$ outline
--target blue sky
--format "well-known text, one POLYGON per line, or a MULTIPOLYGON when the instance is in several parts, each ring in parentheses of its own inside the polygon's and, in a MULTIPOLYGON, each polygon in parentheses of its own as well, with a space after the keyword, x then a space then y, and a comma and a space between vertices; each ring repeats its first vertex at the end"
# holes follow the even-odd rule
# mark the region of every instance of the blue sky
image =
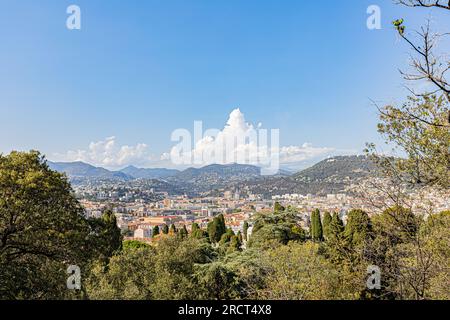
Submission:
POLYGON ((281 146, 299 146, 307 142, 320 148, 360 152, 368 141, 380 142, 376 129, 376 114, 370 100, 386 103, 401 101, 406 93, 397 68, 407 67, 408 47, 400 41, 389 22, 403 16, 411 28, 419 26, 431 13, 442 26, 444 19, 438 11, 410 9, 394 5, 391 0, 300 1, 250 0, 133 0, 129 1, 111 0, 0 0, 0 40, 0 151, 39 149, 50 158, 75 150, 86 150, 90 144, 114 136, 116 146, 145 143, 153 154, 168 152, 173 145, 169 137, 175 128, 192 129, 194 120, 202 120, 207 128, 223 128, 231 111, 239 107, 248 122, 263 123, 264 128, 280 128, 281 146), (372 4, 380 5, 382 12, 382 30, 368 30, 366 26, 366 8, 372 4), (66 9, 71 3, 80 6, 82 14, 82 29, 69 31, 65 26, 67 16, 66 9))

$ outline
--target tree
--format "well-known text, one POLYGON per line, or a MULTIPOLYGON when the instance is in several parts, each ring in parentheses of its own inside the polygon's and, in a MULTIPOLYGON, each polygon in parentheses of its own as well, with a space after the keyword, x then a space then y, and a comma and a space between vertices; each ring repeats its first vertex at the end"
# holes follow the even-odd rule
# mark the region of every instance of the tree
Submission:
POLYGON ((281 212, 285 210, 285 207, 280 204, 279 202, 275 202, 274 205, 274 211, 277 212, 281 212))
POLYGON ((135 240, 125 240, 127 241, 123 241, 122 249, 125 250, 131 250, 145 248, 149 247, 149 245, 147 243, 135 240))
POLYGON ((208 228, 207 230, 211 243, 216 243, 220 241, 223 234, 226 233, 226 229, 224 217, 222 214, 217 215, 219 216, 214 217, 213 221, 212 221, 208 224, 208 228))
POLYGON ((202 239, 208 239, 208 233, 200 228, 198 224, 194 222, 192 225, 191 234, 191 235, 193 238, 202 239))
POLYGON ((195 276, 199 285, 199 294, 201 294, 201 299, 229 300, 240 298, 240 288, 241 284, 238 276, 234 271, 227 267, 224 263, 218 261, 211 263, 197 266, 195 276))
POLYGON ((393 143, 396 149, 405 154, 407 158, 391 158, 377 155, 373 144, 369 146, 368 151, 372 152, 372 159, 382 168, 382 172, 388 177, 400 182, 419 186, 434 185, 444 187, 450 186, 450 126, 445 125, 448 121, 449 102, 445 97, 432 94, 408 97, 406 102, 400 106, 387 106, 380 109, 380 122, 378 126, 378 131, 385 139, 387 143, 393 143), (422 120, 416 120, 420 116, 422 120))
POLYGON ((327 211, 324 213, 323 222, 323 234, 325 239, 328 239, 330 235, 330 226, 332 218, 331 214, 327 211))
POLYGON ((329 237, 326 243, 327 254, 330 258, 330 260, 334 263, 340 264, 344 263, 347 257, 347 249, 344 236, 344 226, 343 222, 340 218, 338 213, 335 212, 332 217, 332 220, 329 227, 329 237))
POLYGON ((357 209, 353 209, 348 213, 347 218, 347 223, 345 227, 344 235, 350 246, 355 247, 359 247, 365 244, 366 241, 372 232, 372 227, 370 219, 367 213, 362 210, 357 209))
POLYGON ((154 226, 153 229, 152 236, 154 237, 158 236, 160 232, 159 227, 160 226, 154 226))
POLYGON ((272 214, 259 214, 255 215, 252 235, 248 242, 248 247, 258 248, 262 249, 271 247, 275 244, 286 244, 292 241, 305 241, 306 236, 305 232, 300 225, 300 220, 296 213, 287 211, 279 213, 275 212, 272 214))
POLYGON ((320 211, 317 209, 312 212, 311 217, 311 236, 314 242, 315 241, 322 241, 323 239, 323 232, 321 220, 320 211))
POLYGON ((188 231, 185 224, 184 226, 183 224, 183 228, 180 229, 179 236, 182 238, 186 238, 188 235, 188 231))
MULTIPOLYGON (((89 263, 101 254, 107 254, 117 249, 102 247, 100 251, 94 241, 105 235, 110 236, 111 228, 103 226, 95 229, 84 216, 84 210, 75 197, 67 178, 63 175, 49 169, 44 157, 35 151, 27 152, 12 152, 6 156, 0 155, 0 299, 58 299, 73 298, 79 294, 67 290, 66 283, 67 276, 66 272, 69 265, 77 265, 84 270, 88 269, 89 263)), ((115 233, 111 239, 115 242, 120 236, 120 230, 117 237, 115 233)))
MULTIPOLYGON (((421 44, 416 44, 405 31, 406 27, 404 23, 404 19, 399 19, 393 22, 393 23, 399 33, 400 37, 404 39, 418 57, 412 57, 412 64, 417 73, 401 73, 407 81, 415 81, 426 80, 435 86, 435 92, 442 92, 450 102, 450 83, 446 78, 446 74, 448 70, 448 61, 442 61, 439 59, 449 59, 444 56, 440 57, 435 54, 436 40, 443 36, 438 34, 431 34, 429 24, 421 29, 423 30, 417 33, 421 44)), ((447 10, 450 14, 450 2, 445 3, 445 0, 398 0, 398 3, 410 7, 421 8, 430 8, 432 7, 447 10)), ((444 33, 444 36, 449 35, 444 33)))
POLYGON ((380 267, 383 275, 382 282, 382 295, 400 299, 416 299, 420 300, 448 296, 448 291, 442 283, 443 279, 448 279, 449 273, 448 266, 450 259, 450 248, 449 244, 450 236, 450 216, 443 214, 432 214, 426 220, 409 209, 400 207, 393 207, 385 210, 382 214, 372 217, 374 239, 366 249, 367 260, 380 267))
POLYGON ((243 238, 246 242, 248 239, 248 231, 249 225, 247 221, 245 221, 243 227, 243 238))
POLYGON ((169 228, 167 224, 164 224, 162 227, 162 233, 164 234, 168 234, 169 232, 169 228))
POLYGON ((365 283, 364 278, 364 273, 354 274, 352 276, 344 275, 342 270, 328 261, 319 253, 320 245, 315 243, 309 242, 303 244, 291 242, 287 245, 278 247, 261 252, 261 258, 260 263, 265 271, 264 284, 262 288, 257 290, 256 299, 283 300, 309 300, 332 299, 355 299, 359 297, 358 294, 364 287, 365 283), (344 278, 350 281, 343 281, 344 278))
POLYGON ((99 219, 93 218, 88 219, 88 222, 92 231, 91 232, 91 236, 92 250, 96 252, 103 259, 107 259, 112 256, 116 252, 122 250, 122 245, 123 237, 120 229, 117 225, 117 221, 115 215, 110 209, 106 209, 102 214, 102 215, 99 219))
POLYGON ((158 289, 154 287, 157 276, 155 270, 155 260, 156 250, 152 247, 136 241, 126 244, 123 251, 113 256, 108 262, 106 268, 104 263, 100 262, 95 263, 85 283, 88 298, 94 300, 149 300, 157 298, 154 292, 158 289))
MULTIPOLYGON (((374 144, 370 144, 367 150, 389 178, 419 186, 430 185, 448 188, 450 184, 450 82, 447 77, 450 63, 447 55, 436 53, 438 40, 444 36, 449 36, 448 32, 442 35, 431 32, 430 22, 419 31, 415 33, 416 37, 408 33, 407 22, 403 19, 397 19, 393 23, 401 39, 405 41, 412 50, 411 60, 412 72, 400 72, 406 81, 418 82, 421 87, 426 87, 427 91, 417 92, 410 88, 411 95, 406 102, 398 106, 392 106, 378 107, 381 122, 378 127, 379 132, 383 135, 387 143, 394 143, 401 153, 407 154, 407 159, 393 159, 384 157, 377 154, 374 144), (432 88, 421 85, 425 82, 431 84, 432 88)), ((450 13, 450 5, 444 1, 416 0, 397 0, 401 4, 409 7, 422 8, 432 8, 442 9, 450 13)))
POLYGON ((236 235, 238 239, 241 244, 243 243, 243 237, 241 231, 238 231, 237 235, 236 235))
POLYGON ((172 234, 173 235, 177 233, 178 231, 174 224, 171 224, 169 234, 172 234))

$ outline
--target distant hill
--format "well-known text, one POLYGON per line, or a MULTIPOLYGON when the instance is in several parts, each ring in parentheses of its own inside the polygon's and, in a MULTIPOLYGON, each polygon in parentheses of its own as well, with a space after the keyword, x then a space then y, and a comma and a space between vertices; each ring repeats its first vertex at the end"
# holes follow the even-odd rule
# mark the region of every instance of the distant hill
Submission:
POLYGON ((138 168, 134 166, 129 166, 119 171, 133 178, 138 179, 162 179, 170 177, 175 175, 181 171, 173 169, 157 168, 138 168))
POLYGON ((219 188, 231 183, 248 181, 249 180, 257 179, 261 177, 261 168, 252 165, 232 164, 223 165, 217 164, 213 164, 200 168, 189 168, 180 172, 173 176, 168 178, 167 181, 178 184, 186 184, 198 191, 207 190, 215 188, 219 188))
POLYGON ((122 172, 110 171, 106 169, 100 167, 96 167, 82 162, 53 162, 47 161, 47 163, 51 169, 60 172, 65 173, 71 178, 91 178, 119 180, 129 180, 133 178, 122 172))
POLYGON ((61 172, 65 172, 75 184, 79 183, 108 180, 133 181, 137 179, 152 180, 154 185, 157 181, 164 182, 164 185, 157 185, 162 190, 172 190, 181 193, 195 194, 213 192, 220 190, 245 190, 254 194, 262 194, 267 197, 289 193, 310 194, 317 194, 321 195, 344 192, 347 187, 361 179, 368 177, 375 172, 375 165, 365 156, 338 156, 321 161, 306 169, 292 175, 288 172, 282 170, 274 176, 261 176, 261 168, 256 166, 239 164, 229 164, 225 165, 215 164, 199 168, 191 168, 181 171, 169 169, 144 169, 130 166, 120 171, 112 171, 81 162, 65 163, 58 163, 48 162, 51 169, 61 172))
POLYGON ((336 183, 354 180, 365 177, 375 170, 375 167, 368 157, 364 156, 337 156, 332 158, 326 159, 316 164, 311 167, 297 173, 291 177, 300 182, 323 182, 336 183))
POLYGON ((376 172, 375 166, 367 156, 337 156, 322 161, 289 177, 265 177, 264 179, 248 183, 246 187, 253 193, 268 196, 285 194, 289 193, 325 195, 331 193, 337 193, 344 192, 347 187, 360 180, 368 177, 376 172))

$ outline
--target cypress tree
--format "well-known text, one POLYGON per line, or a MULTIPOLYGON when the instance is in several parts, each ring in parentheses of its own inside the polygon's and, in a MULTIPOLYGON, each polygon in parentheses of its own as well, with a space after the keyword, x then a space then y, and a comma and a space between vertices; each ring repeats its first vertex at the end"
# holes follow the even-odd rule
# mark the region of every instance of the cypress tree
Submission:
POLYGON ((339 214, 335 212, 332 217, 332 220, 330 226, 330 237, 342 237, 344 230, 344 226, 343 222, 339 216, 339 214))
POLYGON ((323 234, 325 239, 329 239, 330 233, 330 226, 332 219, 332 218, 331 214, 327 211, 324 213, 323 222, 323 234))
POLYGON ((229 242, 228 252, 240 251, 241 249, 242 243, 237 236, 232 236, 229 242))
POLYGON ((243 227, 243 238, 246 242, 247 241, 248 229, 249 225, 247 221, 245 221, 243 227))
POLYGON ((238 239, 241 244, 243 243, 243 237, 241 231, 238 231, 237 236, 238 239))
POLYGON ((320 211, 317 209, 312 212, 311 217, 311 234, 313 241, 322 241, 323 239, 323 232, 320 214, 320 211))
POLYGON ((216 217, 208 224, 208 228, 207 228, 210 240, 212 243, 216 243, 220 241, 223 234, 225 234, 227 230, 226 229, 224 216, 221 214, 216 217))
POLYGON ((179 233, 178 233, 180 237, 181 238, 183 239, 187 237, 188 235, 188 231, 185 224, 184 226, 183 224, 183 228, 181 228, 179 233))
POLYGON ((196 223, 194 222, 191 227, 191 235, 195 236, 200 228, 198 224, 199 223, 196 223))
POLYGON ((335 212, 332 217, 332 220, 330 224, 329 231, 329 238, 327 242, 327 249, 330 256, 331 261, 335 263, 340 264, 345 261, 346 257, 344 250, 346 250, 344 238, 344 226, 343 222, 340 218, 338 213, 335 212))
POLYGON ((225 223, 225 219, 223 214, 219 214, 217 218, 218 218, 218 224, 219 232, 222 234, 227 232, 226 224, 225 223))
POLYGON ((162 227, 162 233, 164 234, 168 234, 169 232, 169 228, 167 224, 164 224, 162 227))
POLYGON ((347 223, 345 227, 344 235, 349 245, 354 246, 362 245, 369 235, 371 231, 371 222, 369 217, 367 213, 362 210, 354 209, 349 212, 348 215, 347 223))

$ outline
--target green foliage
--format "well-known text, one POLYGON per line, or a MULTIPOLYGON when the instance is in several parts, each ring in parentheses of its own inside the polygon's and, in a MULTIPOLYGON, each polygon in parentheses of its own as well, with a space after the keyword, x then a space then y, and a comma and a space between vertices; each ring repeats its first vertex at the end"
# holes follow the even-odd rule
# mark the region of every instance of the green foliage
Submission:
POLYGON ((193 223, 192 225, 191 236, 198 239, 205 239, 209 240, 209 237, 207 232, 201 229, 197 223, 193 223))
POLYGON ((392 22, 394 26, 401 36, 403 36, 405 31, 405 26, 403 25, 404 19, 397 19, 392 22))
POLYGON ((127 250, 131 250, 144 248, 148 248, 149 246, 147 243, 135 240, 125 240, 127 241, 123 241, 122 248, 124 251, 127 250))
POLYGON ((178 234, 179 237, 183 239, 187 237, 188 237, 188 231, 185 224, 184 226, 183 224, 183 228, 181 228, 178 234))
POLYGON ((325 239, 328 239, 330 236, 330 225, 332 220, 332 216, 331 215, 327 210, 324 214, 323 221, 323 235, 325 239))
POLYGON ((434 185, 446 188, 450 187, 450 132, 448 122, 449 102, 444 96, 426 95, 419 97, 408 97, 408 101, 400 106, 386 106, 381 111, 378 127, 379 132, 389 144, 393 144, 398 151, 407 155, 406 159, 392 159, 377 155, 373 144, 369 146, 367 151, 372 153, 373 159, 388 177, 413 185, 434 185))
POLYGON ((162 229, 161 232, 162 230, 162 234, 168 234, 169 232, 169 226, 166 224, 164 224, 161 229, 162 229))
POLYGON ((226 233, 226 229, 224 216, 221 214, 217 215, 219 216, 214 217, 214 218, 208 225, 207 230, 211 243, 217 243, 220 241, 223 234, 226 233))
POLYGON ((261 263, 266 270, 266 275, 263 288, 257 290, 257 299, 284 300, 306 300, 329 299, 355 299, 359 297, 358 293, 364 288, 363 273, 354 274, 352 279, 339 268, 335 266, 318 253, 319 245, 310 242, 305 244, 295 243, 292 242, 285 246, 280 246, 266 251, 262 253, 261 263))
POLYGON ((310 229, 311 237, 314 241, 322 241, 323 239, 323 231, 320 213, 321 212, 317 209, 312 212, 311 217, 311 225, 310 229))
POLYGON ((44 158, 37 152, 33 151, 28 153, 14 152, 6 156, 0 155, 0 299, 54 299, 75 298, 78 294, 67 290, 66 283, 68 265, 77 265, 87 271, 91 259, 107 257, 121 247, 121 234, 115 223, 115 216, 106 212, 101 219, 84 219, 84 210, 74 196, 71 187, 65 176, 49 169, 44 158))
POLYGON ((336 264, 340 264, 344 263, 347 257, 347 250, 346 243, 344 235, 344 226, 343 222, 339 216, 339 214, 335 212, 332 217, 332 219, 329 228, 329 236, 325 246, 327 255, 332 262, 336 264))
POLYGON ((372 232, 372 227, 370 219, 367 213, 362 210, 354 209, 349 212, 347 216, 347 223, 345 227, 344 235, 350 246, 355 247, 359 247, 365 244, 365 243, 372 232))
POLYGON ((381 268, 383 276, 381 296, 399 299, 449 299, 448 286, 444 279, 448 279, 450 274, 448 267, 450 260, 450 215, 444 213, 431 215, 425 220, 419 216, 413 214, 411 210, 399 207, 394 207, 384 211, 381 215, 373 217, 373 241, 365 248, 367 259, 381 268))
POLYGON ((239 296, 240 279, 237 274, 220 261, 216 261, 209 264, 198 265, 194 275, 198 283, 200 298, 203 299, 228 300, 241 298, 239 296))
POLYGON ((243 238, 246 242, 248 239, 248 231, 249 225, 247 221, 245 221, 243 227, 243 238))
POLYGON ((154 226, 153 228, 152 237, 155 237, 159 235, 160 233, 159 226, 154 226))
POLYGON ((270 214, 262 214, 256 215, 253 230, 248 245, 250 247, 259 247, 264 248, 272 245, 274 242, 279 243, 286 244, 291 241, 304 241, 306 237, 304 232, 299 223, 299 219, 295 212, 286 212, 270 214))
POLYGON ((277 212, 281 212, 285 210, 285 206, 284 208, 279 202, 275 202, 274 205, 274 211, 277 212))

